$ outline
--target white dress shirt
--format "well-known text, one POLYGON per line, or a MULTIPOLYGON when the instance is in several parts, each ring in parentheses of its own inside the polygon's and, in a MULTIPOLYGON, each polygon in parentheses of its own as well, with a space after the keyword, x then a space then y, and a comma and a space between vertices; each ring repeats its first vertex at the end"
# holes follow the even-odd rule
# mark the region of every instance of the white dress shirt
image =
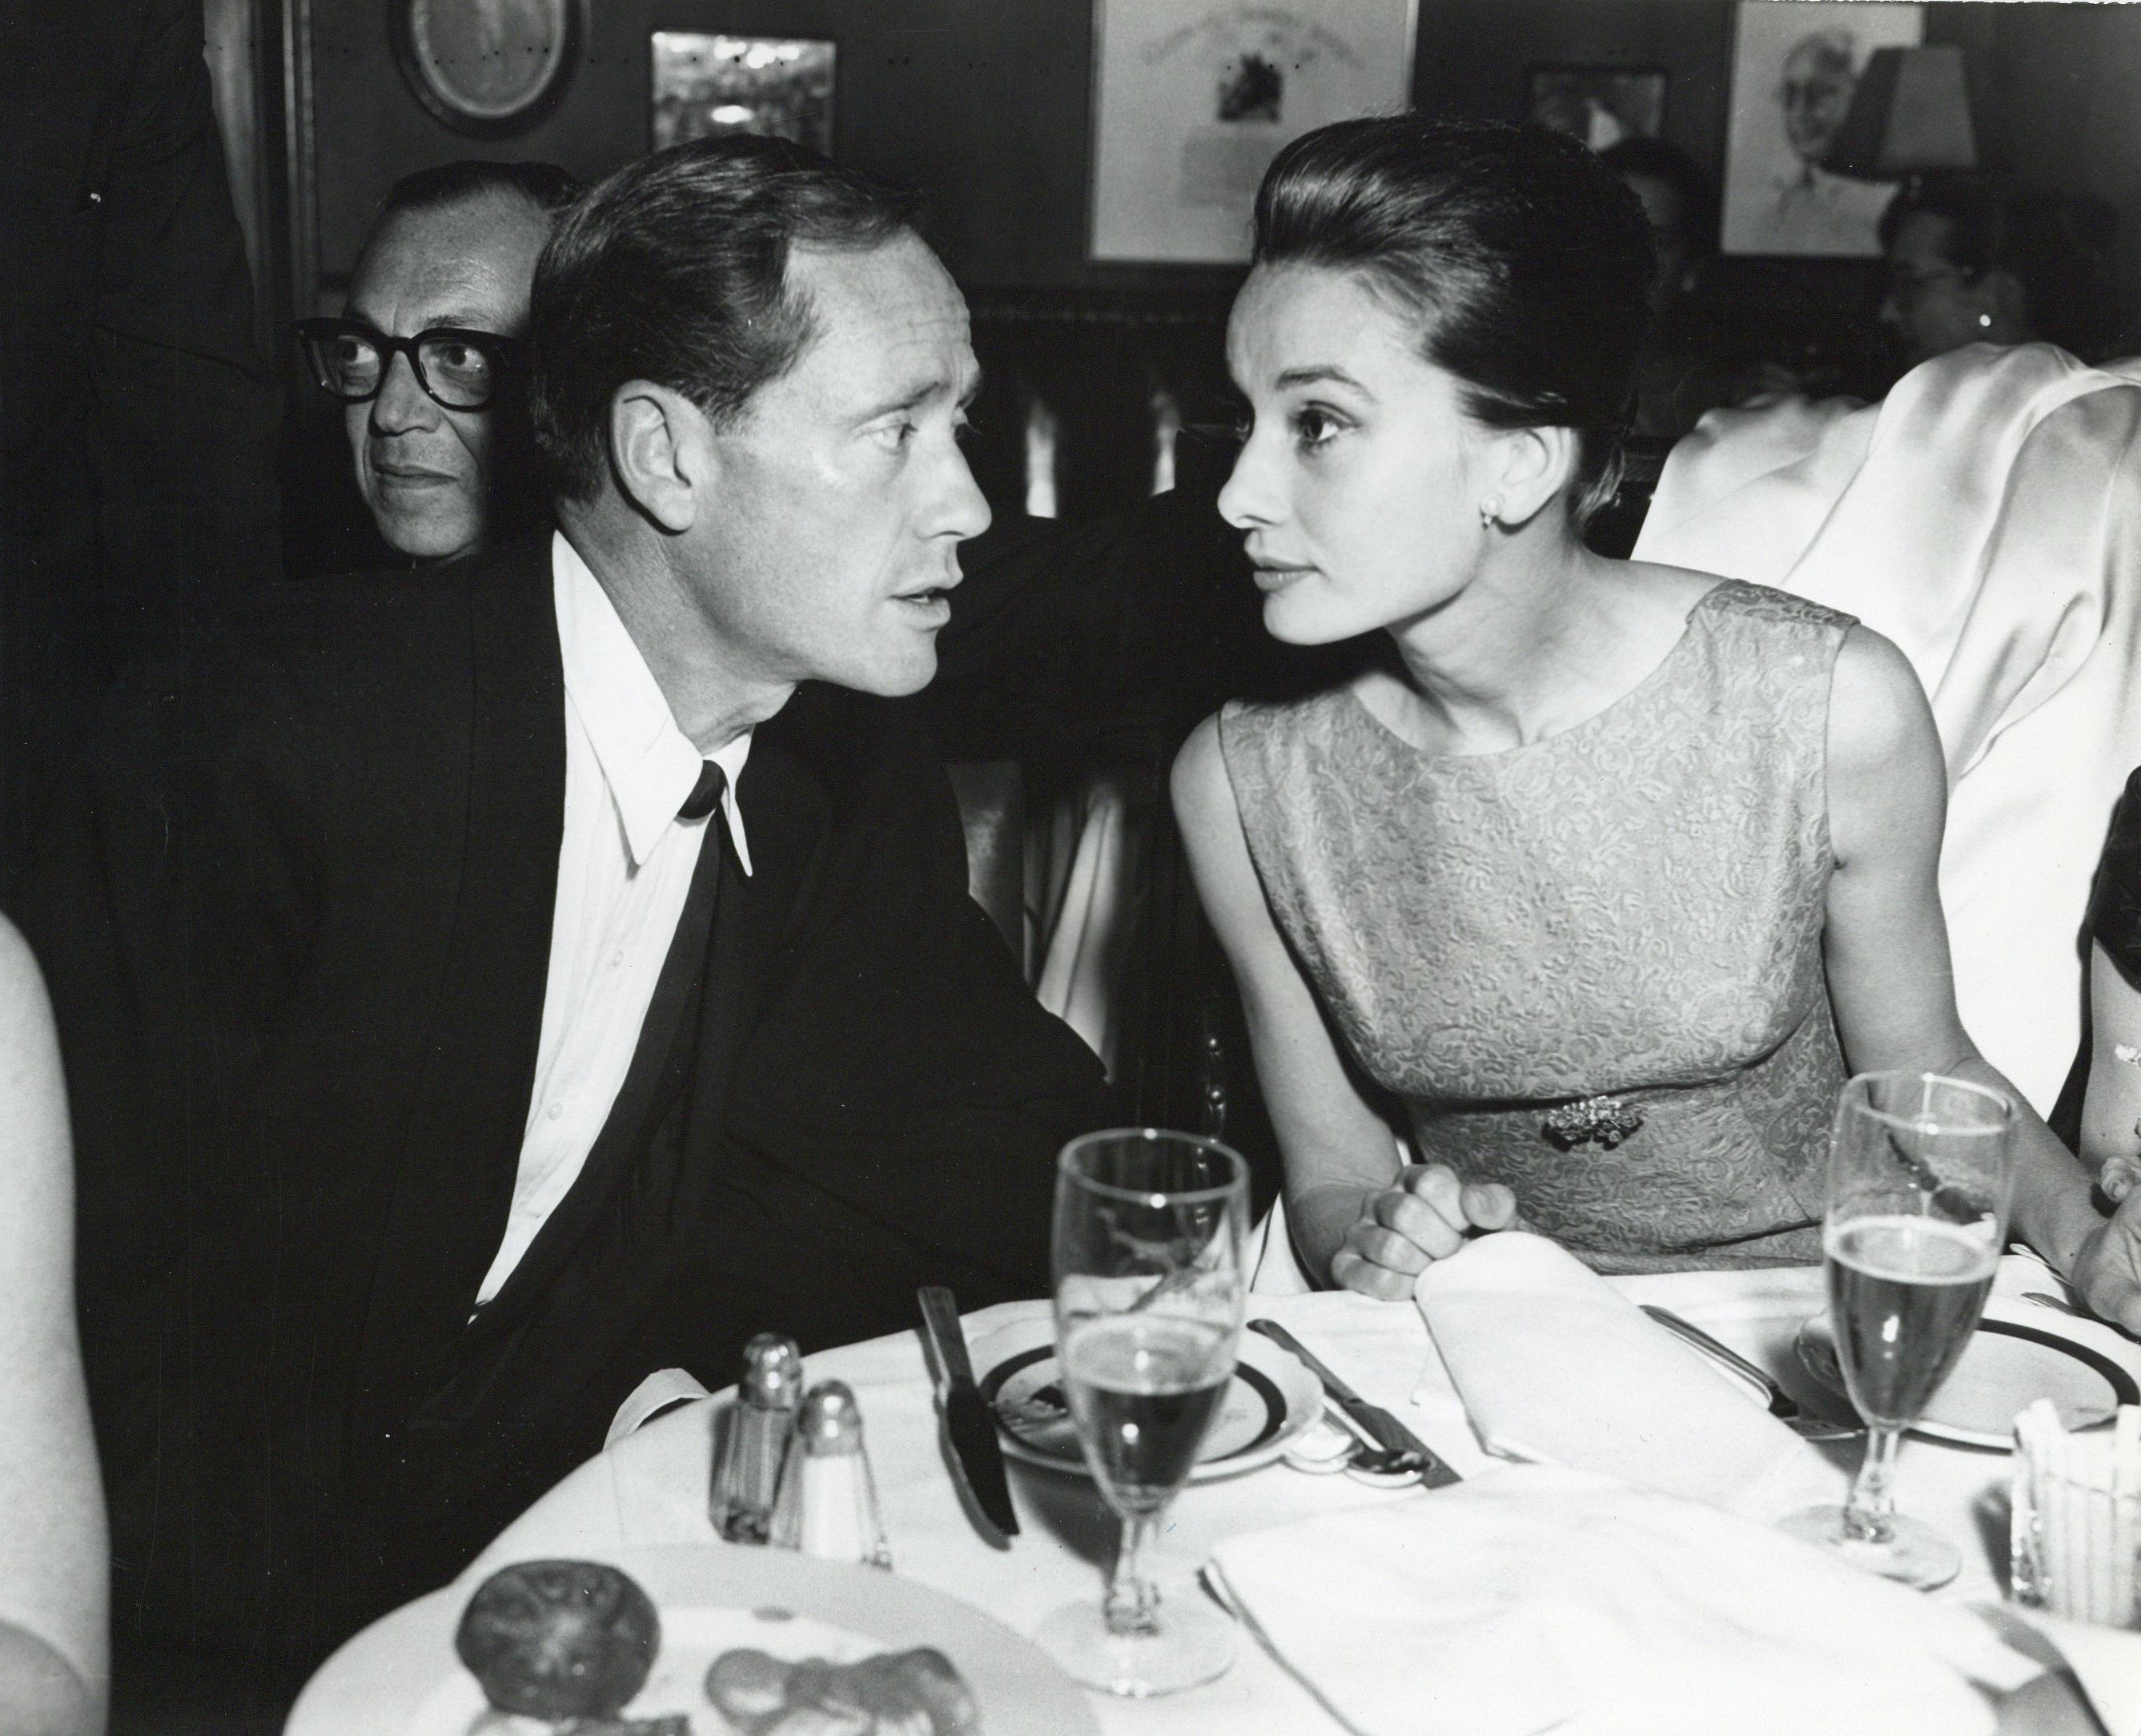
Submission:
MULTIPOLYGON (((495 1296, 579 1174, 628 1074, 651 1000, 686 900, 709 823, 677 819, 701 772, 702 755, 678 727, 661 690, 599 582, 561 533, 553 536, 554 595, 566 697, 566 756, 564 817, 553 929, 535 1075, 509 1219, 500 1247, 476 1296, 479 1306, 495 1296)), ((711 755, 727 777, 722 809, 738 860, 747 874, 751 864, 735 792, 751 745, 748 730, 711 755)))

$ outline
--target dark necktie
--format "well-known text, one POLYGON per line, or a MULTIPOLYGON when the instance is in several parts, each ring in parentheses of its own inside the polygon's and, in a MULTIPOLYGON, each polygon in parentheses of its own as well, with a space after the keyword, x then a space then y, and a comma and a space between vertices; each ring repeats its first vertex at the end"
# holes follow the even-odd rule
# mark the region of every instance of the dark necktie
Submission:
POLYGON ((712 814, 720 804, 726 789, 726 777, 721 767, 712 760, 703 761, 701 772, 692 790, 679 809, 678 819, 688 822, 703 819, 712 814))

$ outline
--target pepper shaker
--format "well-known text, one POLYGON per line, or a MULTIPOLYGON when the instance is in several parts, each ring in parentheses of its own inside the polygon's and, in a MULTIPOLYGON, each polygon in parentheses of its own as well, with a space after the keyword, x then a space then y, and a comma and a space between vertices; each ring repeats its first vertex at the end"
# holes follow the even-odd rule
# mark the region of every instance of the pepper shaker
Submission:
POLYGON ((760 1544, 767 1542, 801 1389, 802 1365, 795 1340, 770 1332, 751 1338, 745 1350, 736 1397, 721 1421, 711 1482, 710 1514, 715 1530, 729 1542, 760 1544))
POLYGON ((784 1469, 773 1532, 774 1542, 822 1559, 855 1562, 889 1569, 891 1560, 863 1437, 861 1413, 850 1388, 839 1381, 827 1381, 812 1388, 804 1399, 798 1416, 795 1442, 784 1469))

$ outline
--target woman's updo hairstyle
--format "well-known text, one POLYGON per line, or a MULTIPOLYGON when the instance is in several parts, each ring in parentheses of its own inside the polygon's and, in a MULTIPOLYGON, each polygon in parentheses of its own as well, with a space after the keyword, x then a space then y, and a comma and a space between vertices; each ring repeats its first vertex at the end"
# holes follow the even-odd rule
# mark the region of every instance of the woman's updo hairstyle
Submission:
POLYGON ((1341 121, 1301 135, 1275 158, 1255 204, 1254 264, 1305 264, 1356 273, 1419 323, 1422 357, 1461 381, 1466 411, 1481 425, 1494 428, 1570 427, 1580 440, 1568 509, 1578 529, 1613 496, 1620 478, 1622 438, 1632 406, 1638 354, 1646 334, 1654 261, 1650 228, 1637 196, 1580 142, 1541 128, 1407 116, 1341 121))

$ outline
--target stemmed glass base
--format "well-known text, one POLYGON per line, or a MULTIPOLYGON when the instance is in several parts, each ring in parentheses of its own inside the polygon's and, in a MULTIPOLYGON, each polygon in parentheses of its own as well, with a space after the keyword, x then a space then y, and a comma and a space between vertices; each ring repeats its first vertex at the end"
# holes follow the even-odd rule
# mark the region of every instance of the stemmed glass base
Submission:
POLYGON ((1950 1582, 1960 1571, 1961 1557, 1956 1549, 1932 1527, 1910 1517, 1890 1514, 1875 1526, 1868 1526, 1840 1505, 1815 1507, 1790 1516, 1778 1526, 1785 1533, 1828 1549, 1857 1566, 1919 1590, 1934 1590, 1950 1582))
POLYGON ((1122 1633, 1111 1629, 1101 1602, 1089 1600, 1063 1606, 1047 1616, 1033 1635, 1035 1641, 1075 1679, 1086 1686, 1125 1697, 1144 1698, 1179 1692, 1215 1679, 1227 1670, 1235 1657, 1236 1639, 1233 1623, 1223 1613, 1194 1598, 1169 1601, 1163 1625, 1152 1631, 1122 1633))

